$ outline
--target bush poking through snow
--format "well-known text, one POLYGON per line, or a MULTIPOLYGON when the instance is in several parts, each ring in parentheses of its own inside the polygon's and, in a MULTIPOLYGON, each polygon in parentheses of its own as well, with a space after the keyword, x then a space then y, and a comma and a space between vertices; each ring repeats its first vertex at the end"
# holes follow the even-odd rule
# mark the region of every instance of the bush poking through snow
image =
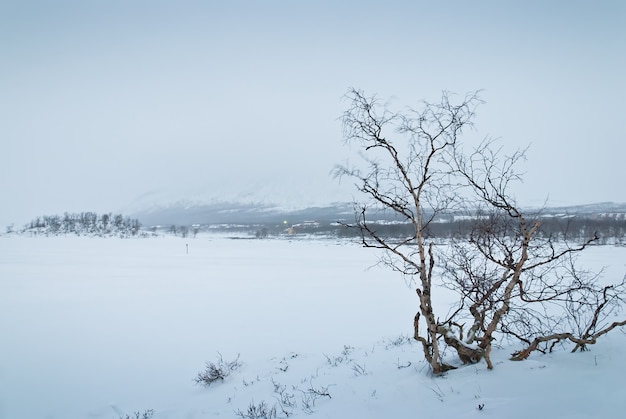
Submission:
POLYGON ((297 404, 295 400, 295 394, 287 391, 287 386, 276 382, 275 382, 272 377, 271 382, 274 387, 274 393, 277 395, 273 397, 275 397, 280 405, 281 409, 286 416, 288 416, 292 413, 286 409, 293 409, 297 407, 297 404))
POLYGON ((324 397, 332 398, 328 390, 328 386, 323 386, 315 388, 311 382, 310 387, 305 391, 300 390, 302 393, 301 405, 302 411, 308 414, 314 413, 314 408, 317 400, 324 397))
POLYGON ((214 382, 220 380, 222 381, 234 371, 238 369, 242 365, 239 359, 239 353, 236 359, 228 362, 223 359, 222 355, 218 352, 218 358, 217 363, 209 362, 206 363, 206 369, 198 373, 194 380, 196 384, 208 387, 214 382))
POLYGON ((325 354, 324 355, 328 364, 334 367, 338 366, 339 364, 351 362, 352 360, 350 356, 354 350, 354 347, 348 345, 344 345, 344 349, 342 351, 340 356, 331 357, 325 354))
POLYGON ((406 344, 410 344, 413 342, 413 338, 411 336, 405 335, 400 335, 394 339, 389 339, 387 342, 386 349, 388 349, 392 347, 399 347, 406 344))
POLYGON ((366 375, 368 374, 365 368, 365 364, 360 364, 356 362, 354 362, 354 363, 352 366, 352 370, 355 376, 359 376, 366 375))
POLYGON ((400 359, 398 358, 396 365, 398 369, 402 369, 410 367, 413 364, 409 361, 405 362, 407 363, 402 364, 400 363, 400 359))
POLYGON ((120 415, 120 419, 148 419, 152 418, 154 414, 154 410, 152 409, 148 409, 142 413, 138 411, 135 412, 131 415, 125 414, 127 415, 121 416, 120 415))
POLYGON ((277 411, 276 406, 270 407, 263 401, 256 405, 255 406, 254 402, 250 403, 245 413, 238 409, 235 413, 237 416, 243 419, 272 419, 277 418, 277 411))

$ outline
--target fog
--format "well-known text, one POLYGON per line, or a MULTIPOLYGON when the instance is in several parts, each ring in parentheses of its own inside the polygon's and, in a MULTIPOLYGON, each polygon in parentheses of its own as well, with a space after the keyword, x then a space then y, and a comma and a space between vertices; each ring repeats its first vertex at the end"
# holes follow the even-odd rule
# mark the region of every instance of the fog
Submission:
POLYGON ((626 140, 624 109, 626 62, 626 5, 622 2, 527 2, 516 4, 498 2, 348 1, 284 2, 114 1, 0 1, 0 6, 0 134, 2 161, 0 168, 0 225, 21 224, 38 215, 68 211, 117 211, 154 201, 243 199, 306 205, 352 199, 352 187, 329 176, 334 165, 356 158, 357 149, 344 146, 339 118, 347 103, 341 98, 350 86, 376 94, 398 107, 416 105, 423 99, 437 100, 443 89, 460 94, 481 89, 485 103, 478 111, 474 139, 488 135, 500 138, 507 149, 528 148, 524 183, 513 191, 522 205, 568 205, 607 201, 626 202, 626 190, 619 185, 626 140))

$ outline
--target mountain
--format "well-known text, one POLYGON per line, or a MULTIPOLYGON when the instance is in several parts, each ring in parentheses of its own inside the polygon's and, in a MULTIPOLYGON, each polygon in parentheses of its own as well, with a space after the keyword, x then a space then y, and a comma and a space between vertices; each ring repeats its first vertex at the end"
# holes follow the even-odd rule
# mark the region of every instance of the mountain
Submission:
POLYGON ((249 183, 245 188, 233 190, 225 185, 211 184, 181 188, 165 187, 145 193, 119 211, 139 219, 144 226, 163 225, 183 225, 233 223, 252 223, 314 220, 353 217, 353 207, 351 203, 352 191, 345 192, 349 185, 339 187, 335 184, 320 184, 307 188, 303 188, 285 176, 285 179, 274 183, 258 181, 249 183))
POLYGON ((619 214, 626 213, 626 203, 602 202, 604 203, 596 203, 581 205, 551 207, 550 206, 540 211, 544 214, 549 215, 561 214, 578 215, 595 216, 613 214, 619 214))
POLYGON ((224 224, 228 223, 245 224, 280 222, 287 220, 291 223, 302 222, 308 220, 317 220, 332 221, 352 217, 353 207, 351 203, 335 203, 323 206, 303 207, 305 208, 279 206, 268 203, 253 203, 223 202, 217 201, 206 203, 180 201, 167 205, 160 205, 133 212, 132 217, 140 220, 144 226, 157 225, 163 225, 224 224))
MULTIPOLYGON (((181 200, 167 204, 156 204, 129 212, 130 217, 139 219, 144 226, 164 225, 223 224, 230 224, 281 223, 287 220, 289 224, 301 223, 307 221, 329 222, 340 221, 350 222, 354 220, 354 205, 350 202, 335 202, 323 205, 299 206, 289 206, 284 204, 272 204, 269 200, 244 202, 212 200, 208 202, 185 200, 181 200)), ((540 209, 529 209, 528 212, 539 211, 543 217, 552 217, 566 215, 576 215, 588 217, 616 214, 626 214, 626 203, 617 203, 608 202, 602 203, 562 207, 548 207, 540 209)), ((374 218, 384 220, 393 220, 394 218, 390 213, 382 213, 374 214, 374 218)))

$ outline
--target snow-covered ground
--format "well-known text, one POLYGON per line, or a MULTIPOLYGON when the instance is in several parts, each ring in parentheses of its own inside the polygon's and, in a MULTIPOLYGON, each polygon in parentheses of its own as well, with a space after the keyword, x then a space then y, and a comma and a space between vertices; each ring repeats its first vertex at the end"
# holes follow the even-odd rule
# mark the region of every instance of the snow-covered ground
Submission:
MULTIPOLYGON (((409 339, 417 303, 414 291, 395 273, 376 265, 377 253, 342 240, 231 240, 211 235, 188 239, 170 237, 149 239, 33 238, 0 236, 0 419, 65 419, 138 417, 181 418, 236 417, 238 411, 245 415, 250 405, 276 407, 278 416, 284 416, 281 407, 295 417, 362 418, 471 417, 518 418, 622 418, 626 409, 624 390, 626 336, 620 330, 603 337, 589 352, 572 354, 566 349, 547 355, 536 354, 523 363, 506 360, 514 348, 497 349, 492 357, 497 367, 489 372, 483 363, 461 368, 436 379, 429 375, 418 346, 409 339), (193 382, 207 362, 218 363, 220 353, 224 361, 239 359, 242 365, 229 376, 207 388, 193 382)), ((626 248, 604 246, 590 249, 580 260, 592 269, 608 264, 607 274, 620 278, 626 271, 626 248)))

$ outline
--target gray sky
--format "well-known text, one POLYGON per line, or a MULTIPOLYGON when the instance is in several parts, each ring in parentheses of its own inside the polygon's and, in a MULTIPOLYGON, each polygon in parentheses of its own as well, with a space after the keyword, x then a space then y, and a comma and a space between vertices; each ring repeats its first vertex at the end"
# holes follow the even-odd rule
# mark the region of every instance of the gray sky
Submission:
POLYGON ((116 211, 156 199, 228 199, 248 197, 308 204, 351 199, 352 190, 328 176, 332 168, 355 153, 343 145, 339 118, 346 104, 341 98, 350 86, 391 99, 398 106, 415 105, 422 99, 438 100, 442 89, 462 94, 482 88, 483 105, 476 121, 479 134, 499 137, 511 149, 532 145, 527 155, 525 183, 514 191, 520 204, 539 205, 548 197, 550 205, 578 204, 605 201, 626 202, 626 189, 621 185, 626 152, 626 2, 620 1, 313 1, 58 1, 0 0, 0 140, 2 160, 0 167, 0 224, 23 224, 38 215, 71 211, 116 211))

